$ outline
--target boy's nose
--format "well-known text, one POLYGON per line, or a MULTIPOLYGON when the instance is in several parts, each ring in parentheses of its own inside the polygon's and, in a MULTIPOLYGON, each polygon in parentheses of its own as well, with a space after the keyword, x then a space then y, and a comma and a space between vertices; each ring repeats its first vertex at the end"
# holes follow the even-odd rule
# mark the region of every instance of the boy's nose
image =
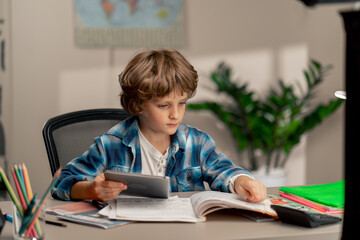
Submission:
POLYGON ((170 113, 170 118, 174 119, 178 119, 179 115, 179 109, 175 107, 174 107, 170 113))

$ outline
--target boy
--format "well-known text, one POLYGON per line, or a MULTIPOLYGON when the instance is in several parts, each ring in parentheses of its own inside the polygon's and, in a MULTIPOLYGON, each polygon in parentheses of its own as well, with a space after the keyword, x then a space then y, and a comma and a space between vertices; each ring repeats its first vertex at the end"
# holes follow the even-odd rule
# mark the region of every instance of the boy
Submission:
POLYGON ((120 95, 123 108, 133 116, 121 122, 112 128, 106 133, 95 139, 95 143, 80 157, 73 160, 63 169, 60 180, 51 193, 54 198, 66 200, 77 199, 93 199, 107 202, 115 198, 128 187, 124 183, 105 180, 103 172, 108 169, 113 170, 165 176, 170 176, 171 192, 188 191, 199 191, 206 190, 202 181, 207 181, 212 190, 236 193, 245 197, 249 202, 258 202, 266 199, 266 187, 260 182, 252 178, 249 172, 233 164, 226 156, 215 151, 215 143, 207 134, 195 128, 181 123, 185 112, 186 101, 194 95, 197 86, 198 76, 192 65, 177 51, 168 49, 160 49, 141 52, 134 57, 119 76, 119 80, 122 90, 120 95))

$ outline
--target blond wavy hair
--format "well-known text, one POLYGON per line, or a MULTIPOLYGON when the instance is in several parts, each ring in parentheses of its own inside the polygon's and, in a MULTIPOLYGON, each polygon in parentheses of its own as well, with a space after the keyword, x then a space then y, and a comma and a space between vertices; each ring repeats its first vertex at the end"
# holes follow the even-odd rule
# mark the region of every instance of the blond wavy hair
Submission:
POLYGON ((122 90, 120 94, 120 101, 123 108, 130 114, 137 115, 141 113, 143 103, 153 98, 158 98, 165 97, 174 90, 180 90, 181 93, 186 93, 190 99, 195 93, 197 87, 198 77, 197 72, 191 64, 186 60, 184 56, 177 51, 172 49, 158 49, 156 50, 148 50, 139 53, 131 59, 123 71, 119 76, 119 82, 122 90))

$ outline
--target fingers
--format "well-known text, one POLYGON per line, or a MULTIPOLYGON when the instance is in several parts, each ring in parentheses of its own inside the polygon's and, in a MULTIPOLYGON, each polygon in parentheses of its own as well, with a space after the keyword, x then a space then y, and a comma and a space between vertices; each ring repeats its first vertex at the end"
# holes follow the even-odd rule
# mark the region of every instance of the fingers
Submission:
POLYGON ((267 191, 266 188, 263 183, 257 180, 250 178, 246 176, 239 176, 236 180, 234 184, 235 184, 235 190, 238 194, 243 196, 247 198, 245 199, 250 202, 260 202, 266 199, 267 195, 267 191))
POLYGON ((94 178, 94 182, 95 188, 116 189, 119 190, 126 190, 127 187, 125 183, 115 181, 105 180, 104 174, 103 173, 94 178))
POLYGON ((127 189, 127 187, 125 184, 121 184, 121 186, 111 187, 114 184, 108 184, 108 186, 106 187, 100 187, 95 190, 97 198, 99 198, 96 200, 100 200, 106 202, 110 201, 117 198, 119 194, 123 191, 127 189))
POLYGON ((260 181, 254 180, 253 181, 248 183, 249 184, 245 187, 249 193, 250 197, 247 199, 249 202, 258 202, 262 201, 266 199, 267 195, 266 187, 260 181))
POLYGON ((101 192, 98 196, 96 200, 101 200, 99 201, 107 202, 113 200, 117 198, 120 192, 101 192))
POLYGON ((121 182, 119 182, 106 180, 100 183, 101 187, 105 188, 109 188, 120 189, 127 187, 125 186, 127 185, 121 182))
POLYGON ((123 183, 114 181, 109 181, 104 179, 104 174, 101 174, 95 178, 93 182, 93 187, 94 193, 96 200, 100 200, 106 202, 114 199, 118 197, 119 194, 123 191, 127 189, 127 185, 123 183))

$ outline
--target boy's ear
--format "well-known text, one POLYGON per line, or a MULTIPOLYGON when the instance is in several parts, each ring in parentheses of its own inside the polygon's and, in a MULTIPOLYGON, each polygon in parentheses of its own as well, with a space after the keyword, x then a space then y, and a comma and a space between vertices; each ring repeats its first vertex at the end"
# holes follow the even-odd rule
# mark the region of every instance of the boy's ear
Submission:
POLYGON ((142 114, 143 112, 143 106, 142 108, 143 103, 141 106, 137 106, 136 113, 135 115, 137 116, 142 114))

